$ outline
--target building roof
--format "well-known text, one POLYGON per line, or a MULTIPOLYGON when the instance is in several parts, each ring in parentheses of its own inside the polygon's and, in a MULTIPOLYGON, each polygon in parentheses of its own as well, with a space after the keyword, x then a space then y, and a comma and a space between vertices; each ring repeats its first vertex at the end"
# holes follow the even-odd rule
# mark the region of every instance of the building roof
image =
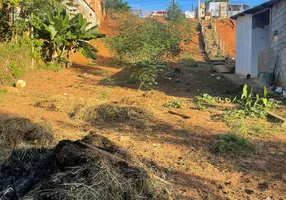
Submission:
POLYGON ((240 13, 237 14, 231 17, 231 19, 232 19, 236 20, 239 16, 243 16, 247 14, 253 14, 266 8, 270 8, 275 4, 283 0, 271 0, 269 1, 268 1, 257 6, 249 9, 240 13))

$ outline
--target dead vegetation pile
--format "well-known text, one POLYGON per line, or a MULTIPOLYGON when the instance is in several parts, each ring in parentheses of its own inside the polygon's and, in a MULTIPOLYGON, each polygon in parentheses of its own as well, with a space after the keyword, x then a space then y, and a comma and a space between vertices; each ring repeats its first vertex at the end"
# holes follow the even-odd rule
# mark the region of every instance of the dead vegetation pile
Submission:
POLYGON ((167 190, 162 182, 157 182, 153 177, 152 172, 145 169, 143 164, 137 160, 132 158, 127 152, 120 149, 105 138, 95 135, 88 136, 82 140, 74 141, 65 140, 60 142, 54 149, 28 149, 16 150, 6 162, 0 167, 0 199, 13 199, 20 198, 24 200, 51 200, 55 199, 66 200, 83 200, 90 199, 94 200, 127 199, 168 199, 169 197, 167 190))
POLYGON ((7 145, 21 144, 42 145, 49 145, 53 143, 54 141, 54 135, 51 126, 47 123, 35 123, 28 119, 16 116, 1 115, 0 118, 0 144, 1 142, 7 145))
POLYGON ((85 105, 89 103, 86 99, 82 98, 75 97, 69 96, 54 96, 52 97, 46 97, 43 99, 37 101, 34 105, 36 107, 45 109, 49 111, 60 112, 70 113, 73 112, 75 106, 80 105, 85 105))
POLYGON ((114 104, 102 104, 102 105, 90 107, 79 107, 75 109, 75 111, 72 116, 73 119, 82 120, 90 122, 98 121, 111 122, 126 122, 130 121, 146 120, 151 118, 153 114, 146 109, 132 106, 126 106, 114 104))

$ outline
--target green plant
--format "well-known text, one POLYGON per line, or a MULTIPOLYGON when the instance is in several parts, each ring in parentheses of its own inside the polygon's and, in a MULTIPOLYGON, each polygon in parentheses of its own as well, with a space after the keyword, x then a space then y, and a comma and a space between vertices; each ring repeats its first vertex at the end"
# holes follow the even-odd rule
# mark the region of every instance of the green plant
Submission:
POLYGON ((180 51, 180 43, 181 39, 179 36, 168 24, 151 19, 140 20, 134 17, 126 21, 122 27, 119 34, 113 38, 108 39, 107 42, 111 49, 114 50, 117 55, 121 60, 125 60, 130 63, 135 63, 144 61, 155 62, 161 61, 165 57, 171 57, 179 55, 180 51))
POLYGON ((109 93, 105 90, 101 90, 100 93, 102 99, 109 99, 109 93))
POLYGON ((165 107, 170 108, 182 108, 184 105, 182 101, 180 100, 173 100, 171 101, 170 101, 164 105, 165 107))
POLYGON ((136 67, 137 67, 136 72, 135 72, 131 75, 131 79, 134 79, 140 82, 139 89, 140 91, 143 86, 148 88, 149 86, 153 85, 156 81, 156 80, 158 73, 158 65, 157 67, 156 63, 148 62, 139 62, 141 63, 137 63, 136 67))
POLYGON ((227 97, 224 101, 221 97, 214 97, 206 93, 205 93, 201 96, 196 96, 197 100, 197 102, 204 103, 218 103, 229 102, 229 100, 227 97))
POLYGON ((273 109, 279 105, 279 102, 275 100, 270 98, 269 100, 267 97, 267 91, 265 87, 264 90, 263 97, 260 97, 257 93, 255 97, 253 94, 252 87, 248 85, 244 85, 241 97, 240 99, 235 99, 234 102, 238 104, 238 108, 230 111, 226 113, 226 117, 231 118, 255 117, 264 118, 267 116, 266 110, 271 110, 273 109))
POLYGON ((31 25, 35 28, 36 36, 44 41, 44 45, 42 47, 43 57, 46 62, 51 62, 56 61, 60 62, 69 63, 69 56, 70 52, 78 50, 84 55, 90 58, 95 59, 95 54, 98 50, 92 46, 88 41, 106 36, 103 34, 97 34, 97 26, 88 29, 89 24, 82 14, 77 14, 71 18, 68 14, 66 9, 58 5, 54 12, 46 14, 40 17, 35 17, 30 21, 31 25))
POLYGON ((250 150, 251 148, 251 146, 248 140, 237 134, 232 132, 229 133, 225 134, 221 134, 220 133, 218 142, 215 144, 214 149, 216 153, 226 153, 224 152, 238 153, 246 150, 250 150))
POLYGON ((12 63, 11 61, 10 68, 10 72, 12 73, 13 77, 17 78, 21 76, 23 73, 24 69, 21 67, 17 65, 15 61, 13 61, 12 63))
POLYGON ((167 20, 177 23, 183 23, 185 19, 185 18, 179 4, 177 3, 173 4, 170 4, 167 8, 167 14, 168 12, 166 19, 167 20))

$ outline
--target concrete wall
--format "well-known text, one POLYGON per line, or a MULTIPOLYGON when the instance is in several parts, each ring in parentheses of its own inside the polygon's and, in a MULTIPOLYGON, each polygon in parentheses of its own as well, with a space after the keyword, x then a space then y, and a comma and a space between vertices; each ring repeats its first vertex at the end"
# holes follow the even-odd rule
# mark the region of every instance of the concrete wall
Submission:
POLYGON ((275 62, 277 58, 277 52, 279 55, 277 63, 277 67, 276 74, 280 73, 280 77, 279 81, 281 85, 285 88, 286 88, 286 0, 283 0, 272 7, 271 18, 271 22, 272 24, 270 32, 270 46, 273 51, 272 52, 270 56, 270 68, 273 69, 275 65, 275 62), (274 35, 277 30, 279 34, 275 37, 274 35))
POLYGON ((256 28, 252 29, 252 43, 251 62, 251 77, 257 77, 258 75, 258 56, 259 52, 268 48, 269 46, 269 26, 264 26, 264 28, 256 28))
POLYGON ((238 17, 237 21, 236 36, 236 73, 239 74, 244 75, 251 74, 252 70, 251 69, 252 58, 251 60, 252 52, 252 15, 247 15, 239 17, 238 17))
MULTIPOLYGON (((92 7, 92 3, 84 0, 73 0, 74 7, 70 8, 69 9, 72 14, 81 13, 83 14, 84 18, 85 18, 92 24, 88 27, 96 26, 94 25, 100 25, 101 20, 100 17, 95 11, 92 7)), ((68 0, 62 2, 67 5, 66 3, 67 1, 68 0)))

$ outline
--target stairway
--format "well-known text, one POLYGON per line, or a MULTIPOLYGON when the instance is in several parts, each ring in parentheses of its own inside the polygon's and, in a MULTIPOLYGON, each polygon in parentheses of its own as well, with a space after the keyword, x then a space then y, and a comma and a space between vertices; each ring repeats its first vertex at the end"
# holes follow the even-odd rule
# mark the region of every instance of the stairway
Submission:
POLYGON ((224 57, 220 48, 214 32, 211 25, 211 22, 207 20, 206 20, 202 23, 204 23, 203 30, 204 28, 204 39, 206 48, 206 52, 210 61, 224 61, 224 57))
POLYGON ((210 20, 206 20, 202 21, 202 29, 205 45, 205 50, 210 62, 213 66, 215 70, 219 73, 233 73, 233 68, 229 68, 227 64, 226 66, 224 54, 221 49, 214 31, 212 27, 211 22, 210 20))

